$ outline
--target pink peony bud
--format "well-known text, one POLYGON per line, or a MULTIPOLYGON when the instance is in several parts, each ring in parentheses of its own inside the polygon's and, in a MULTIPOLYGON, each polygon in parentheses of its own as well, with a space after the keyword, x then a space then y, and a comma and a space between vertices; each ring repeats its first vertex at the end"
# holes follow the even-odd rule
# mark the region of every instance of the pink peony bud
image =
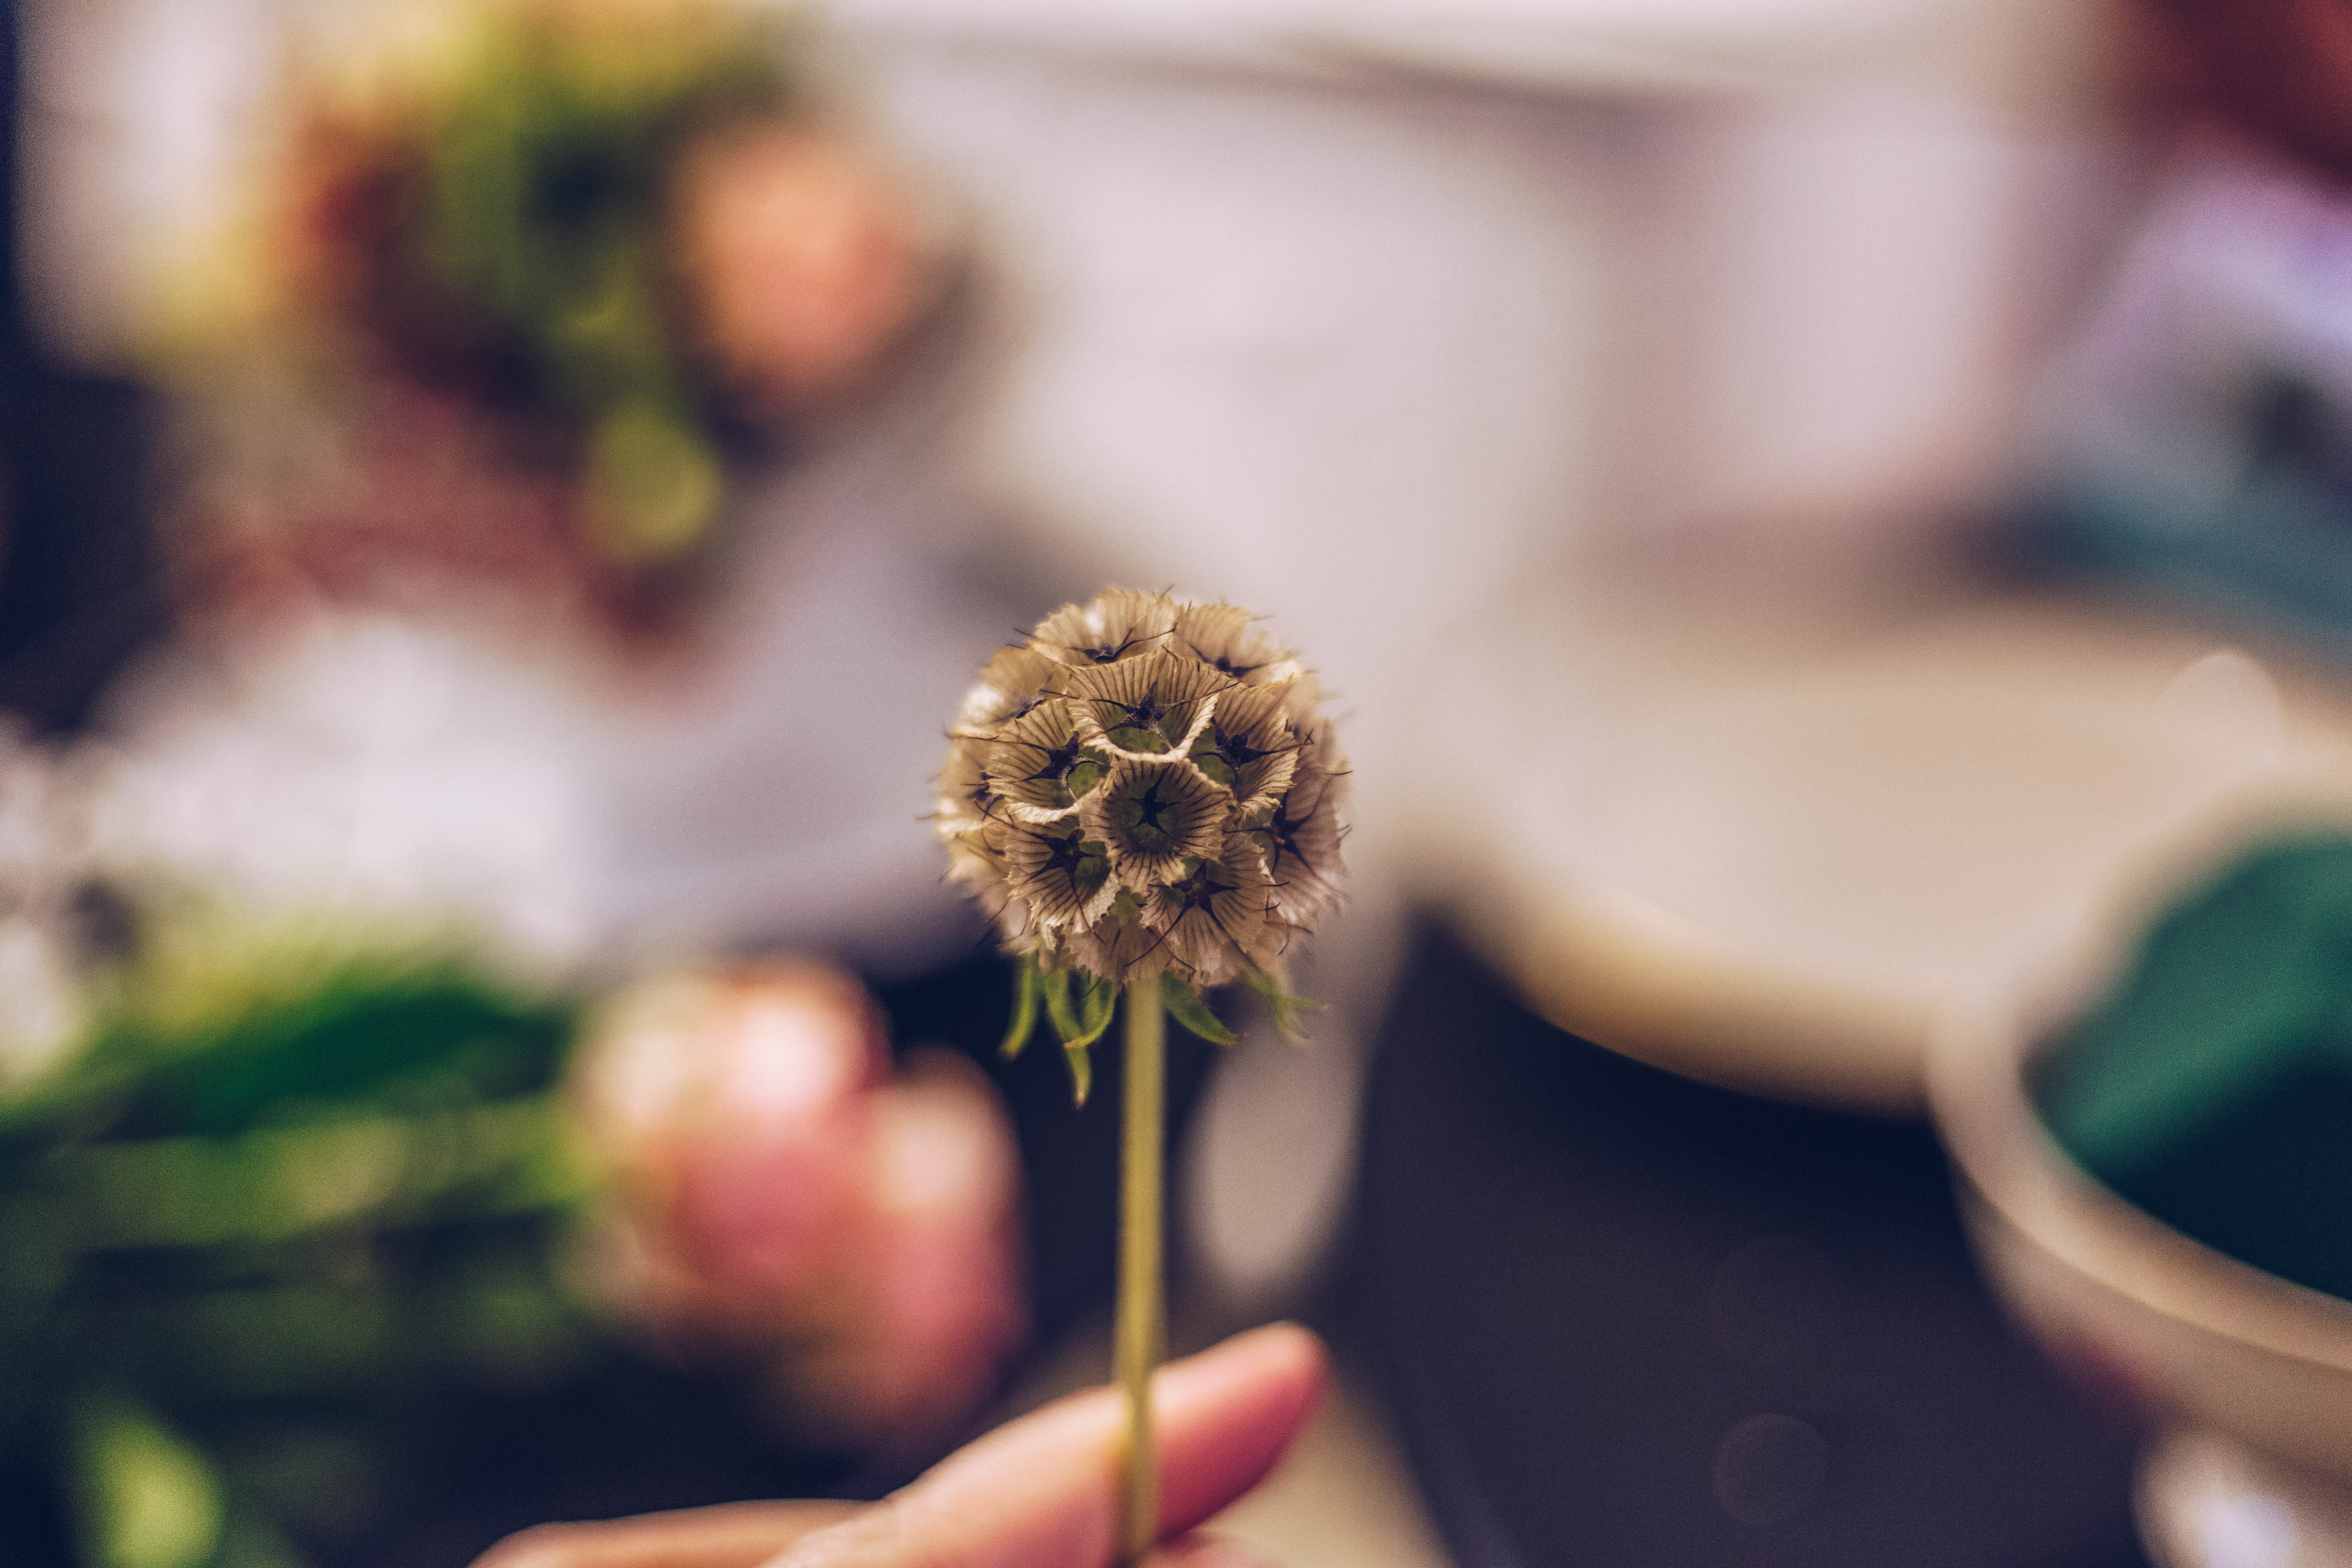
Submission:
POLYGON ((613 1172, 615 1203, 601 1238, 602 1284, 621 1311, 681 1360, 756 1366, 792 1427, 830 1445, 860 1449, 910 1449, 950 1430, 987 1393, 1025 1322, 1018 1273, 1018 1162, 1006 1117, 986 1076, 950 1052, 917 1051, 904 1074, 890 1077, 878 1012, 855 980, 815 964, 775 963, 648 982, 619 997, 598 1020, 576 1068, 576 1098, 591 1145, 613 1172))
POLYGON ((921 307, 933 287, 933 262, 902 185, 879 164, 823 131, 763 120, 719 132, 685 152, 676 174, 670 222, 698 345, 730 388, 756 412, 776 414, 809 405, 856 382, 921 307))

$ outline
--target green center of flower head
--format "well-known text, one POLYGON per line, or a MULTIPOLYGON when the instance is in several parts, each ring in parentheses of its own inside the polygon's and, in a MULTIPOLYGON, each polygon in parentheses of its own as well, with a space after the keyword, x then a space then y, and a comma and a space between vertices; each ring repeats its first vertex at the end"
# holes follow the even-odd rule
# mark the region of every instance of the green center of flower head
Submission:
POLYGON ((1194 743, 1189 758, 1206 775, 1230 789, 1237 787, 1242 770, 1257 762, 1278 753, 1274 748, 1262 749, 1250 743, 1242 731, 1229 732, 1213 722, 1194 743))
POLYGON ((1192 863, 1192 868, 1182 877, 1167 886, 1164 896, 1174 902, 1181 911, 1210 908, 1218 894, 1231 890, 1235 884, 1223 874, 1223 868, 1216 860, 1202 859, 1192 863))
POLYGON ((1305 864, 1307 859, 1300 837, 1311 819, 1311 816, 1293 816, 1292 811, 1295 796, 1287 796, 1274 805, 1263 820, 1248 829, 1249 835, 1257 845, 1271 869, 1278 872, 1285 858, 1305 864))
POLYGON ((1162 752, 1168 749, 1169 742, 1160 727, 1171 714, 1170 705, 1160 700, 1156 692, 1147 692, 1140 701, 1126 706, 1126 722, 1110 731, 1112 740, 1129 750, 1162 752))
POLYGON ((1045 868, 1067 876, 1075 888, 1083 893, 1090 893, 1100 887, 1108 875, 1109 864, 1105 847, 1100 840, 1084 839, 1075 834, 1050 838, 1045 868))
POLYGON ((1086 752, 1082 743, 1074 738, 1068 743, 1045 750, 1040 767, 1030 779, 1051 787, 1056 806, 1066 806, 1091 791, 1102 773, 1101 763, 1086 752))
POLYGON ((1154 855, 1168 853, 1185 839, 1190 827, 1192 803, 1175 794, 1164 780, 1155 780, 1116 803, 1109 816, 1133 848, 1141 853, 1154 855))
POLYGON ((1141 701, 1127 707, 1127 722, 1121 729, 1160 729, 1160 722, 1169 718, 1169 705, 1162 703, 1157 691, 1146 691, 1141 701))

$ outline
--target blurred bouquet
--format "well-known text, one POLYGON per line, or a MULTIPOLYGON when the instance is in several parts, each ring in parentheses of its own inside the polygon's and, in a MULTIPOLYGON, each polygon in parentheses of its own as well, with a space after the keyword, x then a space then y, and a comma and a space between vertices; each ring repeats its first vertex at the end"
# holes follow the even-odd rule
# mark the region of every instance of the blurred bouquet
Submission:
MULTIPOLYGON (((963 1058, 919 1052, 894 1077, 877 1010, 856 981, 831 970, 787 965, 643 982, 586 1015, 581 992, 487 924, 352 902, 327 911, 226 898, 109 829, 109 758, 0 745, 0 1497, 34 1486, 63 1501, 81 1561, 94 1568, 204 1568, 302 1563, 307 1551, 367 1531, 456 1395, 564 1384, 636 1350, 752 1380, 801 1440, 836 1453, 913 1455, 948 1436, 987 1394, 1023 1330, 1015 1159, 1006 1120, 985 1079, 963 1058), (574 1062, 582 1016, 597 1020, 574 1062)), ((0 1561, 26 1550, 0 1509, 0 1561)))
POLYGON ((723 0, 416 0, 387 27, 293 71, 284 92, 278 141, 238 239, 174 282, 162 337, 166 373, 187 390, 194 483, 183 508, 217 590, 269 592, 293 578, 336 592, 436 592, 467 579, 558 598, 619 626, 643 622, 708 547, 724 510, 729 452, 751 448, 859 383, 929 298, 937 268, 912 200, 892 175, 818 119, 793 34, 723 0))

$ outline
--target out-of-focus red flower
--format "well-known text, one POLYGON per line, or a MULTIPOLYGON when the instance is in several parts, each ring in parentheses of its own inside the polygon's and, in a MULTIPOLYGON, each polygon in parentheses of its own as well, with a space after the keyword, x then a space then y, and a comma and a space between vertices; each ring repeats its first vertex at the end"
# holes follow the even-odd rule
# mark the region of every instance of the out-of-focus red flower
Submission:
POLYGON ((815 964, 778 963, 647 982, 616 1000, 595 1028, 577 1068, 578 1102, 591 1143, 614 1173, 616 1199, 597 1255, 607 1293, 668 1352, 691 1363, 755 1365, 800 1435, 851 1449, 914 1451, 950 1433, 992 1389, 1001 1363, 1025 1330, 1017 1242, 1018 1166, 1008 1121, 985 1075, 953 1053, 918 1050, 893 1074, 875 1005, 853 979, 815 964))
POLYGON ((2340 179, 2352 178, 2352 5, 2344 0, 2147 0, 2142 10, 2158 24, 2154 37, 2144 40, 2164 91, 2203 101, 2238 127, 2285 153, 2295 154, 2340 179))

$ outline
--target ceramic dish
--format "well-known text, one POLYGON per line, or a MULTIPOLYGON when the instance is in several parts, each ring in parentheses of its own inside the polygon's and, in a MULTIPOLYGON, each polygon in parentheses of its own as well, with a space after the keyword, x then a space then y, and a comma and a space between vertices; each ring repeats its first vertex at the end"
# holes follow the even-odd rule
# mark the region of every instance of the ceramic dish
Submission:
POLYGON ((1897 624, 1726 626, 1664 611, 1638 628, 1567 614, 1490 628, 1443 684, 1454 709, 1481 700, 1477 670, 1541 671, 1476 714, 1496 734, 1515 735, 1510 781, 1474 820, 1456 809, 1426 873, 1474 940, 1552 1022, 1627 1054, 1732 1089, 1848 1108, 1912 1114, 1920 1109, 1922 1060, 1934 1010, 2021 922, 2055 905, 2081 904, 2188 825, 2291 771, 2352 769, 2352 709, 2329 679, 2228 648, 2198 628, 2090 599, 2011 597, 1937 605, 1897 624), (1555 716, 1530 735, 1528 711, 1555 716))
POLYGON ((2295 824, 2352 825, 2352 794, 2337 784, 2284 783, 2173 840, 2089 914, 2052 921, 2027 935, 1942 1012, 1933 1031, 1928 1081, 1934 1114, 1957 1167, 1967 1226, 1996 1292, 2047 1352, 2081 1383, 2150 1422, 2153 1435, 2139 1468, 2138 1506, 2144 1537, 2164 1568, 2296 1568, 2352 1562, 2352 1304, 2266 1274, 2193 1241, 2096 1184, 2053 1141, 2029 1100, 2028 1077, 2039 1049, 2110 984, 2147 918, 2190 878, 2264 833, 2295 824))

